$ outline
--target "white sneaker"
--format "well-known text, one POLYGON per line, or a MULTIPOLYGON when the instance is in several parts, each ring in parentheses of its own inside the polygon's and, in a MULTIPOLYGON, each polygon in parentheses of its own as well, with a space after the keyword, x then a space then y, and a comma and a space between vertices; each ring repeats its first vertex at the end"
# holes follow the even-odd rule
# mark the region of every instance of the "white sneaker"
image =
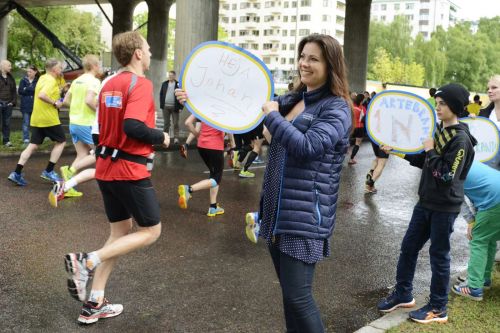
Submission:
POLYGON ((120 315, 123 311, 123 304, 113 304, 109 303, 107 299, 104 300, 100 307, 94 306, 95 303, 89 302, 85 303, 82 308, 78 320, 78 322, 85 324, 91 324, 96 322, 100 319, 114 317, 120 315))

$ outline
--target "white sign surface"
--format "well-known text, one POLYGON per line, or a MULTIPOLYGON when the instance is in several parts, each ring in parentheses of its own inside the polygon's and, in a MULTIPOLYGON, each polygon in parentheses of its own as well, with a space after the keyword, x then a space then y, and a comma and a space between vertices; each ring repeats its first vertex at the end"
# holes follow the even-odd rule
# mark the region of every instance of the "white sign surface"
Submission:
POLYGON ((435 127, 436 121, 435 114, 431 106, 426 100, 419 96, 411 93, 393 90, 387 90, 376 95, 371 101, 368 107, 366 118, 366 128, 370 139, 379 145, 391 146, 395 152, 409 154, 420 153, 423 149, 423 141, 427 138, 432 137, 435 127))
POLYGON ((471 118, 461 118, 460 121, 468 124, 470 133, 475 137, 478 142, 476 146, 474 147, 475 151, 475 160, 478 160, 482 162, 487 162, 494 158, 497 155, 499 147, 499 135, 498 130, 496 126, 492 121, 488 119, 483 117, 479 117, 471 118))
POLYGON ((245 133, 256 127, 263 120, 262 106, 265 102, 272 99, 274 92, 274 85, 269 71, 263 62, 247 51, 237 46, 228 43, 218 42, 206 42, 197 46, 186 59, 181 75, 181 87, 189 94, 185 105, 195 116, 215 128, 232 133, 245 133))

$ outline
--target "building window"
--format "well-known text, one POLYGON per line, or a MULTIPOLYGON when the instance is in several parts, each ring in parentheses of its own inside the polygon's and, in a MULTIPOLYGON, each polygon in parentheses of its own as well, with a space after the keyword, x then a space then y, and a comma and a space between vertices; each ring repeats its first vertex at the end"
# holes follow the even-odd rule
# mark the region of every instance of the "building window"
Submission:
POLYGON ((245 36, 249 35, 249 34, 248 30, 240 30, 239 32, 239 36, 245 36))
POLYGON ((241 3, 240 4, 240 9, 245 9, 250 7, 250 3, 248 2, 243 2, 241 3))
POLYGON ((282 50, 285 51, 286 51, 287 47, 287 44, 282 44, 282 50))
POLYGON ((224 23, 229 23, 229 17, 221 17, 221 22, 224 23))
POLYGON ((387 7, 387 5, 385 4, 381 4, 381 9, 382 11, 386 11, 387 7))
POLYGON ((289 8, 289 3, 290 2, 286 1, 284 3, 284 8, 289 8))
POLYGON ((270 15, 266 15, 265 17, 264 15, 264 22, 269 22, 274 21, 274 16, 270 15))
POLYGON ((272 48, 273 44, 271 43, 264 43, 263 46, 263 50, 268 50, 272 48))
POLYGON ((331 22, 331 16, 329 15, 322 15, 322 21, 325 22, 331 22))
POLYGON ((412 21, 414 17, 413 15, 405 15, 408 21, 412 21))
POLYGON ((283 16, 283 22, 288 22, 288 16, 283 16))
POLYGON ((296 30, 290 30, 290 36, 296 36, 296 30))
POLYGON ((260 31, 258 30, 253 30, 252 33, 253 36, 259 36, 260 31))
POLYGON ((295 49, 295 44, 290 44, 289 46, 289 50, 292 51, 296 50, 295 49))
POLYGON ((282 30, 282 36, 285 37, 288 35, 288 31, 286 30, 282 30))
POLYGON ((394 4, 394 10, 396 10, 396 11, 400 9, 400 4, 394 4))
POLYGON ((405 3, 405 8, 408 10, 410 10, 414 8, 414 3, 407 3, 406 5, 405 3))
POLYGON ((231 31, 231 37, 235 37, 236 35, 236 31, 232 30, 234 31, 231 31))
POLYGON ((236 17, 232 17, 231 19, 231 23, 236 23, 236 17))
POLYGON ((323 0, 323 7, 329 7, 330 6, 329 1, 330 0, 323 0))
POLYGON ((311 15, 307 14, 303 14, 305 15, 300 15, 300 21, 310 21, 311 19, 311 15))
POLYGON ((301 0, 301 6, 304 7, 310 7, 311 5, 311 0, 301 0))
POLYGON ((286 64, 286 58, 281 58, 281 64, 284 64, 282 65, 286 64))
POLYGON ((247 49, 249 48, 249 44, 247 43, 241 43, 238 45, 242 48, 247 49))
POLYGON ((387 16, 383 15, 380 17, 381 21, 385 22, 386 21, 386 17, 387 16))
POLYGON ((289 58, 289 64, 292 65, 294 64, 295 60, 294 58, 289 58))
POLYGON ((376 11, 378 10, 378 4, 373 4, 372 7, 373 10, 376 11))
POLYGON ((253 43, 252 42, 251 47, 253 50, 258 50, 259 46, 258 48, 259 44, 257 43, 253 43))
POLYGON ((222 7, 224 10, 229 10, 230 9, 230 5, 228 4, 223 4, 222 7))
POLYGON ((299 32, 299 36, 306 36, 310 34, 310 30, 308 29, 300 29, 299 32))
POLYGON ((295 16, 291 16, 291 22, 296 22, 297 17, 294 15, 295 16))
POLYGON ((321 33, 325 35, 330 35, 330 30, 328 29, 323 29, 322 28, 321 33))
POLYGON ((266 64, 270 64, 270 57, 263 57, 263 62, 266 64))
POLYGON ((237 8, 237 4, 232 4, 232 10, 236 10, 237 8))
POLYGON ((291 3, 291 7, 294 8, 298 7, 297 6, 297 1, 292 1, 291 3))

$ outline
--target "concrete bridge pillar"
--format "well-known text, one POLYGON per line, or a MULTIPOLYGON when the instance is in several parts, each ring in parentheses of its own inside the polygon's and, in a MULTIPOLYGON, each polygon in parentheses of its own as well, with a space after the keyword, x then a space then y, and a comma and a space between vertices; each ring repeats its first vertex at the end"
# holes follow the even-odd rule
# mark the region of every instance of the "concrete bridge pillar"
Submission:
POLYGON ((7 47, 8 43, 7 39, 8 25, 8 16, 7 14, 4 18, 0 19, 0 60, 7 59, 7 47))
POLYGON ((146 75, 150 78, 154 85, 154 96, 156 107, 157 105, 158 118, 162 118, 162 113, 159 107, 159 92, 161 87, 161 83, 166 80, 167 62, 168 21, 168 16, 169 10, 174 0, 146 0, 148 7, 148 21, 147 30, 148 32, 147 39, 151 49, 152 54, 150 68, 146 75))
MULTIPOLYGON (((112 35, 114 36, 119 33, 127 31, 131 31, 133 28, 133 16, 134 10, 136 6, 141 0, 109 0, 112 6, 113 10, 113 20, 112 18, 113 26, 112 35)), ((113 55, 112 60, 112 69, 117 70, 120 66, 113 55)))
POLYGON ((347 64, 349 76, 350 90, 358 93, 363 92, 366 88, 367 61, 368 55, 368 45, 370 18, 371 0, 346 0, 346 6, 344 44, 344 54, 347 64))
MULTIPOLYGON (((217 40, 218 34, 219 0, 182 0, 176 2, 176 25, 174 70, 176 71, 180 82, 180 73, 184 61, 195 46, 202 42, 212 40, 217 40)), ((189 112, 183 111, 180 116, 181 129, 184 128, 183 122, 189 116, 189 112)))

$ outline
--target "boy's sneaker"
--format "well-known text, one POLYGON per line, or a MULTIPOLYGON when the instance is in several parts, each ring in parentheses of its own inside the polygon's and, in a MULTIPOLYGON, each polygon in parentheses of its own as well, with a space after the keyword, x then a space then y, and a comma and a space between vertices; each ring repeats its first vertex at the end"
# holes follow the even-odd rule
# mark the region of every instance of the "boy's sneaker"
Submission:
POLYGON ((59 201, 63 200, 65 196, 64 189, 64 181, 58 181, 54 183, 53 187, 48 196, 48 198, 50 205, 56 208, 57 208, 58 204, 59 201))
POLYGON ((257 243, 260 229, 260 224, 259 213, 257 212, 251 212, 246 214, 245 220, 246 222, 246 226, 245 230, 247 238, 253 243, 257 243))
POLYGON ((66 193, 65 191, 64 197, 80 197, 84 194, 83 193, 78 191, 74 188, 70 188, 66 193))
MULTIPOLYGON (((463 274, 465 275, 459 275, 457 278, 458 285, 459 284, 461 284, 465 282, 465 285, 467 285, 467 275, 463 274)), ((483 286, 483 290, 489 290, 491 287, 492 283, 491 279, 485 279, 484 282, 483 286)))
POLYGON ((476 301, 482 301, 483 299, 483 288, 476 288, 468 287, 466 280, 465 282, 452 286, 452 290, 455 294, 469 298, 476 301))
POLYGON ((13 144, 9 141, 3 145, 8 148, 14 147, 13 146, 13 144))
POLYGON ((239 177, 244 178, 254 178, 255 176, 255 174, 249 171, 241 170, 239 174, 239 177))
POLYGON ((106 298, 99 308, 96 303, 90 302, 86 302, 83 306, 79 315, 78 322, 85 324, 91 324, 96 322, 100 319, 114 317, 120 315, 123 311, 123 305, 119 304, 110 304, 106 298))
POLYGON ((180 208, 183 209, 187 209, 188 205, 188 202, 191 197, 191 195, 189 192, 189 185, 179 185, 178 188, 178 193, 179 197, 178 202, 180 208))
POLYGON ((68 291, 72 297, 82 302, 86 302, 87 290, 87 286, 90 279, 92 275, 92 271, 87 268, 87 253, 69 253, 65 255, 65 268, 69 275, 69 278, 67 282, 68 291))
POLYGON ((186 144, 182 144, 181 146, 180 144, 179 150, 180 148, 180 153, 181 157, 182 157, 186 159, 187 159, 188 153, 188 145, 186 144))
POLYGON ((68 181, 70 179, 74 176, 74 172, 71 171, 69 166, 65 165, 67 166, 62 166, 60 169, 61 175, 64 181, 68 181))
POLYGON ((62 180, 59 176, 55 171, 48 172, 45 170, 41 173, 40 177, 44 179, 55 183, 56 182, 62 180))
POLYGON ((252 162, 255 164, 263 164, 266 162, 263 160, 259 157, 258 157, 252 162))
POLYGON ((414 298, 412 296, 406 297, 400 297, 397 295, 395 289, 389 296, 381 300, 377 305, 377 309, 383 313, 387 313, 392 311, 398 308, 410 308, 414 307, 416 303, 414 298))
POLYGON ((216 208, 210 207, 208 211, 207 216, 212 217, 217 216, 215 215, 220 215, 224 214, 224 209, 218 205, 217 206, 216 208))
POLYGON ((26 186, 27 184, 22 174, 18 174, 15 172, 11 172, 8 177, 8 181, 9 180, 15 183, 16 185, 21 186, 26 186))
POLYGON ((409 312, 409 318, 416 322, 425 324, 435 322, 442 323, 446 323, 448 319, 446 307, 440 308, 441 309, 435 308, 429 304, 428 304, 423 307, 417 310, 409 312))

